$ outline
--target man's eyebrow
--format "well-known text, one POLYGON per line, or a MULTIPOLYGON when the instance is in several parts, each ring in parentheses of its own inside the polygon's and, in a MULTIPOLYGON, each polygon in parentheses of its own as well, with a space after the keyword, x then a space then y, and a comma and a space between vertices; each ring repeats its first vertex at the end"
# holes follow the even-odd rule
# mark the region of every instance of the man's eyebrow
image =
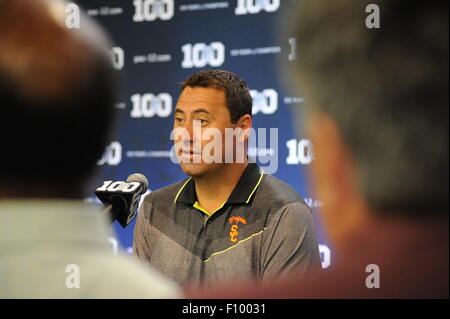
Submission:
POLYGON ((205 113, 212 116, 212 114, 205 109, 199 108, 201 109, 197 109, 192 112, 193 114, 204 113, 205 113))
MULTIPOLYGON (((205 109, 201 108, 199 109, 197 109, 192 112, 192 114, 195 114, 204 113, 210 116, 212 116, 214 115, 205 109)), ((174 113, 178 113, 185 114, 185 112, 180 109, 176 108, 174 111, 174 113)))

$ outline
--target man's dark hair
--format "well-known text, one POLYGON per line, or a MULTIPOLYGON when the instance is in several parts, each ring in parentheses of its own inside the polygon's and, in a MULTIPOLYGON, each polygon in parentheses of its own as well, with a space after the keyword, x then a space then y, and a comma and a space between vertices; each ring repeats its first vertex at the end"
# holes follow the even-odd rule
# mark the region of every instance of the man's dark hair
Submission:
POLYGON ((0 0, 0 135, 2 151, 0 158, 0 188, 3 193, 11 190, 11 196, 35 196, 32 192, 36 189, 39 197, 39 189, 48 196, 61 197, 81 197, 85 184, 90 178, 105 147, 113 120, 113 108, 115 85, 115 75, 106 52, 92 38, 96 32, 101 34, 95 25, 87 37, 83 30, 69 29, 51 15, 44 2, 35 0, 12 1, 0 0))
POLYGON ((298 41, 298 48, 295 72, 305 96, 305 102, 314 109, 326 113, 334 119, 350 151, 357 168, 361 188, 368 204, 377 211, 386 212, 392 211, 413 213, 436 212, 448 213, 449 175, 449 81, 449 28, 448 1, 371 0, 367 1, 356 0, 322 1, 302 1, 293 20, 296 24, 292 30, 298 41), (366 19, 373 11, 365 12, 368 4, 376 4, 380 10, 380 28, 366 28, 366 19))
POLYGON ((182 90, 187 87, 195 87, 214 88, 223 91, 225 94, 227 107, 230 114, 231 123, 236 123, 242 116, 247 114, 252 115, 252 100, 246 83, 239 77, 235 74, 224 70, 204 70, 195 74, 194 74, 181 83, 182 90))

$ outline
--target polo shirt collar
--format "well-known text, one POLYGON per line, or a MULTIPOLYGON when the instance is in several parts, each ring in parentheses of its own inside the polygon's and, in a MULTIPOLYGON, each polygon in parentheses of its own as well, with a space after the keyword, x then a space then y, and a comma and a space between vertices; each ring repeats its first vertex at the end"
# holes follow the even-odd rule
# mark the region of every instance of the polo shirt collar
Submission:
MULTIPOLYGON (((263 171, 254 163, 249 163, 244 171, 244 172, 231 194, 226 203, 229 204, 248 204, 253 196, 261 181, 263 177, 263 171)), ((195 183, 193 177, 187 179, 179 191, 175 198, 174 202, 187 204, 192 205, 197 201, 197 197, 195 189, 195 183)))

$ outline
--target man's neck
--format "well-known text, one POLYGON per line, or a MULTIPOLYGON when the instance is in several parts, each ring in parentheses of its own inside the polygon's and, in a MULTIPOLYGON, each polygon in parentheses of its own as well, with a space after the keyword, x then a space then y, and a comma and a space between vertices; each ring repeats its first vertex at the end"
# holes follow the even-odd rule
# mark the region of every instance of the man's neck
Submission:
MULTIPOLYGON (((388 242, 395 243, 396 247, 411 247, 418 242, 440 242, 446 237, 448 246, 448 215, 444 214, 436 214, 432 212, 421 217, 412 215, 407 215, 395 212, 380 212, 371 210, 360 214, 365 216, 351 227, 347 229, 344 237, 336 242, 336 250, 343 255, 351 256, 359 249, 363 250, 378 249, 380 246, 380 242, 388 242), (366 232, 370 229, 370 233, 366 232)), ((379 253, 385 254, 387 247, 379 253)))
POLYGON ((249 162, 245 161, 244 163, 235 163, 227 165, 211 174, 199 177, 194 177, 197 199, 200 205, 210 213, 214 212, 219 207, 229 198, 244 172, 249 162))

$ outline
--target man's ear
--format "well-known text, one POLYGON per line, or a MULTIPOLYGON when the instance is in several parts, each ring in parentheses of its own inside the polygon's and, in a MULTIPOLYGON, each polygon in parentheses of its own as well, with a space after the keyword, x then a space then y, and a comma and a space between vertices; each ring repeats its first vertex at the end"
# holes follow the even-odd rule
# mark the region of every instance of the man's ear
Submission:
POLYGON ((238 121, 236 125, 237 128, 241 129, 241 133, 238 140, 240 142, 247 142, 251 133, 252 125, 252 119, 251 115, 247 114, 244 114, 238 121))
POLYGON ((361 221, 365 214, 365 206, 359 188, 357 180, 357 170, 347 145, 337 124, 334 119, 327 114, 322 112, 317 112, 310 115, 308 122, 308 132, 313 144, 314 159, 311 165, 312 173, 312 186, 316 196, 324 203, 321 209, 323 220, 328 233, 335 244, 339 246, 341 241, 349 230, 356 227, 361 221))
POLYGON ((316 185, 316 189, 325 202, 326 199, 329 203, 334 202, 333 198, 342 190, 343 182, 345 185, 349 175, 348 171, 349 167, 347 152, 346 147, 339 130, 334 120, 328 114, 321 112, 316 112, 311 114, 308 123, 308 133, 313 143, 314 159, 311 166, 314 180, 316 185))

